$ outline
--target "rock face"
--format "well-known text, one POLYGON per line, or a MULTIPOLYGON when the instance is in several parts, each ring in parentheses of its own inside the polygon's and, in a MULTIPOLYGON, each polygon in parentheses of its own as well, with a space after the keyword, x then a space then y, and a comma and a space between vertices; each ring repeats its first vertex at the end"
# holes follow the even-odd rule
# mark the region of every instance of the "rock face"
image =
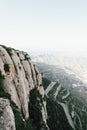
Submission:
MULTIPOLYGON (((29 100, 30 92, 34 89, 36 89, 41 96, 42 100, 44 97, 44 90, 42 84, 42 80, 41 75, 36 67, 36 66, 33 65, 30 58, 28 54, 22 51, 15 50, 11 48, 8 48, 4 46, 0 46, 0 97, 3 97, 1 98, 0 99, 0 109, 1 113, 0 118, 0 130, 16 130, 15 119, 15 115, 10 104, 13 102, 17 108, 19 112, 22 116, 24 121, 28 120, 30 118, 29 114, 30 110, 29 111, 29 106, 30 98, 29 100), (5 95, 7 96, 4 96, 5 95)), ((41 119, 44 123, 46 127, 48 130, 46 122, 47 116, 46 107, 46 103, 43 99, 41 103, 40 101, 41 107, 41 111, 42 119, 41 119)))
POLYGON ((16 128, 15 129, 15 124, 14 115, 11 107, 10 104, 9 100, 7 99, 0 98, 0 130, 15 130, 16 128))

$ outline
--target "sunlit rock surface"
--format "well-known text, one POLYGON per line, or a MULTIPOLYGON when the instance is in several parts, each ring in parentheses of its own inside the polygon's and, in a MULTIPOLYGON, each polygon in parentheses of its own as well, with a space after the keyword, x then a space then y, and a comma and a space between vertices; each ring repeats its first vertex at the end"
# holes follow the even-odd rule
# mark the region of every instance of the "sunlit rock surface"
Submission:
MULTIPOLYGON (((8 48, 4 46, 0 46, 0 83, 1 81, 0 88, 1 88, 0 95, 2 98, 2 99, 0 99, 1 106, 0 104, 0 108, 1 110, 3 106, 4 107, 3 111, 3 115, 1 116, 0 117, 0 121, 1 119, 0 126, 0 130, 2 130, 2 121, 5 125, 6 124, 3 128, 3 130, 15 130, 15 123, 14 116, 12 109, 10 105, 10 101, 14 103, 17 108, 19 112, 22 116, 25 121, 29 119, 30 118, 29 113, 29 98, 31 90, 35 89, 36 88, 39 93, 40 94, 42 98, 44 98, 44 90, 42 84, 42 79, 41 75, 36 67, 32 63, 30 58, 28 54, 22 51, 15 50, 11 48, 8 48), (2 96, 5 94, 9 95, 9 96, 9 99, 3 99, 8 97, 2 96), (8 128, 7 123, 6 125, 7 121, 9 124, 13 124, 12 125, 11 127, 10 125, 8 129, 7 126, 8 128), (10 116, 6 118, 6 114, 7 112, 7 116, 10 116), (5 100, 7 102, 4 104, 5 100), (3 118, 5 119, 1 120, 3 118), (5 126, 6 128, 4 128, 5 126)), ((42 101, 40 104, 42 104, 41 106, 41 110, 40 110, 42 115, 42 119, 41 119, 45 124, 46 128, 48 129, 46 121, 47 120, 46 103, 43 99, 42 101)))

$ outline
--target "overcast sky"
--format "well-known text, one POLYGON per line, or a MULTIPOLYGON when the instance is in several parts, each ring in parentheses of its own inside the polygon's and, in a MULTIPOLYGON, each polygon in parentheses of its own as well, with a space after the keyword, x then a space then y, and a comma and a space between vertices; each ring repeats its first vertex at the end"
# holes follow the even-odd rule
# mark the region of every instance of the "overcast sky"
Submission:
POLYGON ((87 51, 87 0, 0 0, 0 44, 2 44, 13 47, 14 48, 21 49, 27 51, 40 51, 44 50, 51 51, 51 50, 56 51, 83 51, 87 51))

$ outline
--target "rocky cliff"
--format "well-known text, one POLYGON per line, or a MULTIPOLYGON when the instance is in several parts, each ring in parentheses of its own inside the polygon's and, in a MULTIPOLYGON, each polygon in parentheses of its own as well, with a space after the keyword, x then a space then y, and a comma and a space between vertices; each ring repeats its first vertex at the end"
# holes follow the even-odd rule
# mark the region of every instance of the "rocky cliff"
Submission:
POLYGON ((21 130, 19 129, 28 130, 26 129, 33 130, 47 130, 48 128, 46 121, 47 120, 46 103, 44 99, 44 90, 42 84, 42 80, 41 75, 35 65, 33 65, 30 58, 28 54, 22 51, 14 50, 14 49, 3 46, 0 46, 0 130, 21 130))

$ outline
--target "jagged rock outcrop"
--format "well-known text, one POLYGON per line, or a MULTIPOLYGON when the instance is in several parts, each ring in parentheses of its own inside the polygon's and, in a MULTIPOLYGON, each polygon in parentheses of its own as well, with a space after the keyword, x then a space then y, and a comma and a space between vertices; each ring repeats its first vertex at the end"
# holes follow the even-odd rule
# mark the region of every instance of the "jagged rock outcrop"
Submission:
MULTIPOLYGON (((42 80, 41 75, 35 65, 33 65, 30 58, 28 54, 22 51, 15 50, 11 48, 8 48, 4 46, 0 46, 0 83, 1 81, 0 88, 0 97, 3 97, 1 98, 0 99, 0 109, 2 112, 2 107, 3 109, 4 107, 2 116, 0 116, 0 130, 4 129, 9 130, 15 130, 15 120, 14 122, 15 113, 14 115, 11 107, 10 102, 13 102, 18 109, 20 113, 25 121, 29 119, 29 104, 30 100, 29 98, 31 90, 36 89, 41 96, 42 100, 44 97, 44 90, 42 84, 42 80), (2 122, 1 118, 5 118, 4 122, 4 126, 1 122, 2 122), (9 95, 11 96, 2 96, 5 94, 9 95), (8 127, 8 126, 10 123, 13 124, 8 127), (9 116, 6 116, 6 112, 7 114, 9 116), (6 98, 11 97, 8 99, 6 98)), ((46 122, 47 116, 46 107, 46 103, 43 99, 41 103, 40 101, 41 106, 41 110, 42 119, 41 119, 44 123, 46 127, 48 130, 46 122)))

